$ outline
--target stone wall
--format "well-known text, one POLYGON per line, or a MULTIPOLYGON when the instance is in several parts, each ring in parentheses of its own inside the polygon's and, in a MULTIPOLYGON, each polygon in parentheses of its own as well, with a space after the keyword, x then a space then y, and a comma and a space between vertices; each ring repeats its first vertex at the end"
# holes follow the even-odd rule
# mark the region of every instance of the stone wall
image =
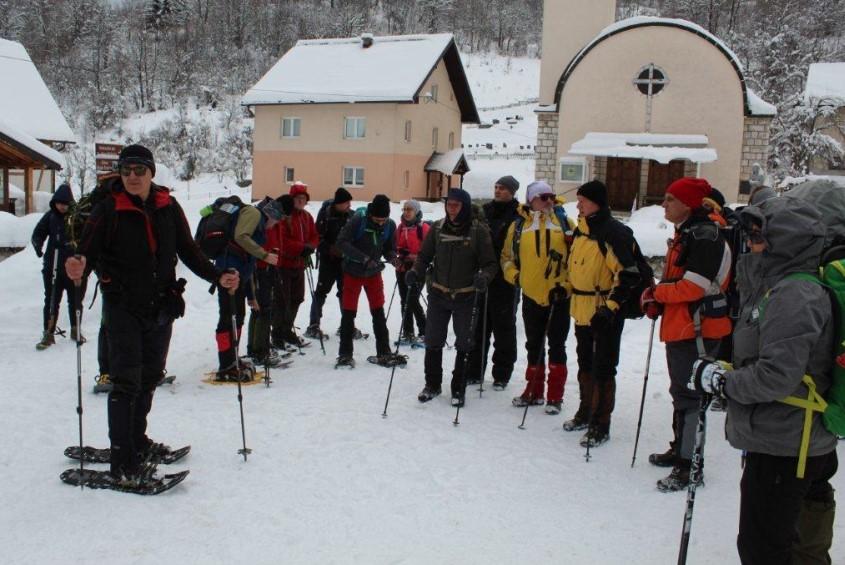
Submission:
POLYGON ((543 179, 553 186, 558 176, 557 168, 558 158, 557 144, 558 136, 558 122, 559 114, 552 112, 538 112, 538 130, 535 151, 536 158, 535 163, 535 179, 543 179))
POLYGON ((769 153, 769 146, 770 128, 772 117, 754 117, 746 116, 744 120, 743 143, 741 160, 740 181, 748 181, 752 173, 752 167, 755 163, 759 163, 766 170, 769 153))

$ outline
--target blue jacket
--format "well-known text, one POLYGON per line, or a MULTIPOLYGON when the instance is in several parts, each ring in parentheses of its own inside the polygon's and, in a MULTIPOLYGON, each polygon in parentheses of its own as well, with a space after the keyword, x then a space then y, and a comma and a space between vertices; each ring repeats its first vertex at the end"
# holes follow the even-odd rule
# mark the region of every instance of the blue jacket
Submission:
POLYGON ((62 184, 57 189, 50 201, 50 210, 44 214, 33 231, 31 241, 37 255, 43 258, 43 270, 52 272, 54 253, 58 250, 58 263, 61 272, 65 261, 72 253, 66 233, 65 226, 65 219, 66 215, 59 212, 56 207, 57 203, 73 204, 74 200, 70 187, 66 184, 62 184), (45 239, 47 243, 46 250, 42 251, 45 239))

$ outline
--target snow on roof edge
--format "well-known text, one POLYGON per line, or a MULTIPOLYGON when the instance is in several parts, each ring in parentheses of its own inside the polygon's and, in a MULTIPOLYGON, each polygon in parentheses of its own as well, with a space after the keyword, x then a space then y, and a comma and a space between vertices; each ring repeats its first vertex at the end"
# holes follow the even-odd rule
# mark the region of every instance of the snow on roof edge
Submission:
POLYGON ((845 62, 830 62, 826 63, 814 63, 809 66, 804 94, 804 101, 808 102, 813 99, 829 99, 845 105, 845 62))
POLYGON ((0 132, 16 141, 30 150, 52 161, 62 169, 66 168, 67 164, 63 155, 54 149, 39 141, 33 137, 5 121, 0 118, 0 132))
POLYGON ((754 91, 750 88, 746 88, 747 92, 749 110, 752 116, 777 116, 777 110, 776 106, 764 100, 754 91))

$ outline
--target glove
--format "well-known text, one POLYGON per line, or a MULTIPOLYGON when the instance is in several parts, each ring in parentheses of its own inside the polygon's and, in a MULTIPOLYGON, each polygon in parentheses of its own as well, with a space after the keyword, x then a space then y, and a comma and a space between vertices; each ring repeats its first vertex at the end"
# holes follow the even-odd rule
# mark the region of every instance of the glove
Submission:
POLYGON ((477 272, 474 276, 473 285, 476 290, 480 292, 484 292, 487 288, 489 282, 486 275, 481 272, 477 272))
POLYGON ((371 258, 368 258, 364 265, 366 270, 370 271, 371 270, 382 271, 384 267, 380 262, 376 261, 371 258))
POLYGON ((390 262, 392 266, 397 269, 401 268, 403 265, 403 261, 399 256, 395 256, 390 262))
POLYGON ((603 331, 612 324, 616 316, 615 312, 606 306, 602 306, 597 309, 590 322, 591 328, 594 333, 603 331))
POLYGON ((654 294, 654 287, 650 287, 644 290, 640 298, 640 307, 642 312, 651 320, 655 320, 663 313, 663 305, 656 301, 654 294))
POLYGON ((301 257, 306 258, 310 256, 314 251, 314 248, 309 245, 305 245, 302 250, 300 254, 301 257))
POLYGON ((687 384, 688 389, 706 393, 722 398, 727 398, 724 391, 726 382, 725 372, 732 368, 730 364, 720 361, 711 361, 704 359, 698 359, 693 365, 689 383, 687 384))
POLYGON ((549 291, 548 299, 551 304, 559 304, 565 301, 568 297, 568 293, 564 287, 556 286, 549 291))
POLYGON ((412 288, 418 286, 419 282, 419 274, 414 270, 412 269, 407 271, 405 275, 405 281, 408 286, 412 288))

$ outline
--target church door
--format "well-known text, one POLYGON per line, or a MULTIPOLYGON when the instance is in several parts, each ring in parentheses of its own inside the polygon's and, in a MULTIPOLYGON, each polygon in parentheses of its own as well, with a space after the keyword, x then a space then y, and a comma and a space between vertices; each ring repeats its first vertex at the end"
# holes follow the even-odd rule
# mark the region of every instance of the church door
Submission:
POLYGON ((685 164, 684 160, 674 160, 665 165, 653 160, 649 161, 648 185, 645 205, 656 204, 662 202, 667 187, 676 180, 684 176, 685 164))
POLYGON ((607 158, 606 184, 608 191, 608 203, 613 210, 630 210, 639 194, 641 160, 624 158, 607 158))

